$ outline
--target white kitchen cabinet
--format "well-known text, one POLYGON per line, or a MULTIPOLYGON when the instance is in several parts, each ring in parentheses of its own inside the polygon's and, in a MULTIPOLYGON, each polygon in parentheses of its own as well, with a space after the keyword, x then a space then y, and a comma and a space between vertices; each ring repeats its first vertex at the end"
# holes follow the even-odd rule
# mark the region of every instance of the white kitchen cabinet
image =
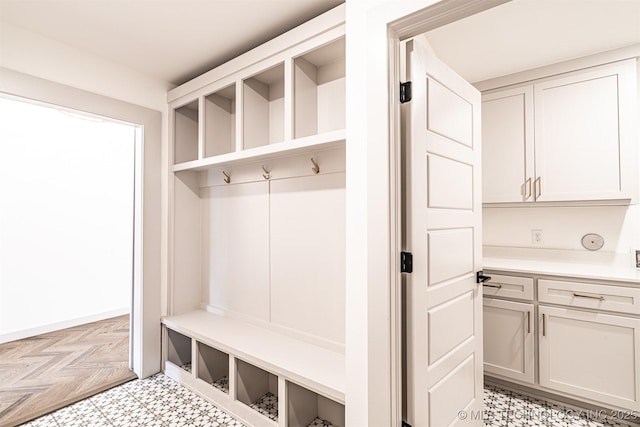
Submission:
POLYGON ((637 196, 637 84, 636 59, 631 59, 562 74, 513 87, 504 88, 483 93, 483 203, 550 202, 569 202, 630 203, 637 196))
POLYGON ((531 85, 504 90, 483 95, 482 100, 482 169, 483 203, 514 202, 525 202, 534 200, 532 189, 534 175, 533 94, 533 87, 531 85))
POLYGON ((484 294, 484 363, 486 375, 538 390, 603 407, 636 411, 640 410, 640 290, 636 284, 620 281, 589 280, 584 278, 564 277, 485 270, 493 279, 483 286, 484 294))
POLYGON ((484 366, 485 372, 529 383, 534 383, 534 370, 535 356, 534 352, 535 332, 534 306, 530 303, 522 303, 485 297, 483 302, 484 348, 484 366))
POLYGON ((539 306, 540 333, 539 340, 539 357, 540 385, 551 390, 568 393, 618 407, 634 410, 640 409, 640 369, 638 369, 638 356, 640 352, 640 319, 564 308, 539 306))

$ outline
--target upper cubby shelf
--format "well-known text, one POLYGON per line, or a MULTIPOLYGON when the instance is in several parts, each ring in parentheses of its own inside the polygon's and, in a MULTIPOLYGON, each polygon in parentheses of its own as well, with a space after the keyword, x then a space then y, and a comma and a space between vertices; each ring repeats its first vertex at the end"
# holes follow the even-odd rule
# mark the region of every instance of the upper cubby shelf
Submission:
POLYGON ((173 119, 170 133, 173 171, 202 170, 211 167, 292 154, 345 144, 345 46, 344 7, 336 9, 246 53, 171 91, 169 107, 173 119))
POLYGON ((345 128, 345 38, 337 40, 294 59, 294 137, 298 138, 345 128))

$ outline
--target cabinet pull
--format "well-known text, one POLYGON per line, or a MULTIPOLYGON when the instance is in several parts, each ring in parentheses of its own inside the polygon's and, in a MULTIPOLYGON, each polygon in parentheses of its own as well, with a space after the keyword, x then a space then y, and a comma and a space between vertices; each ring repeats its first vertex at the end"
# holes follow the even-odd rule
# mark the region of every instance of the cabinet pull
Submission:
POLYGON ((539 177, 535 180, 536 186, 536 199, 537 199, 542 196, 541 195, 542 191, 541 190, 541 177, 539 177))
POLYGON ((606 299, 602 296, 595 296, 580 294, 574 292, 573 295, 575 297, 585 298, 594 299, 602 301, 603 301, 606 299))
POLYGON ((489 284, 483 283, 483 287, 487 287, 501 289, 502 287, 502 285, 489 284))
POLYGON ((524 196, 525 200, 528 200, 532 195, 532 178, 530 177, 525 181, 524 188, 524 196))
POLYGON ((546 336, 546 315, 544 314, 542 314, 542 330, 543 336, 546 336))
POLYGON ((527 327, 528 333, 531 333, 531 312, 529 311, 527 311, 527 327))

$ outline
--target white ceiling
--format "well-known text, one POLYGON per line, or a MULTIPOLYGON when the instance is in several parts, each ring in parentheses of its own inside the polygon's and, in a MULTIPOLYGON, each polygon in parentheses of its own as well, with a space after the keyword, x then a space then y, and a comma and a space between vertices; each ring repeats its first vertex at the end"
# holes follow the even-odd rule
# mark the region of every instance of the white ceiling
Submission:
MULTIPOLYGON (((0 0, 0 25, 5 22, 129 67, 149 76, 178 85, 345 1, 343 0, 0 0)), ((531 68, 640 42, 640 0, 515 0, 506 4, 430 32, 428 37, 441 58, 468 80, 474 82, 531 68)))
POLYGON ((427 37, 440 58, 470 82, 476 82, 495 77, 634 44, 640 43, 640 0, 513 0, 513 1, 429 32, 427 37))
POLYGON ((344 2, 344 0, 0 0, 0 26, 3 21, 129 67, 142 73, 176 85, 180 84, 344 2))

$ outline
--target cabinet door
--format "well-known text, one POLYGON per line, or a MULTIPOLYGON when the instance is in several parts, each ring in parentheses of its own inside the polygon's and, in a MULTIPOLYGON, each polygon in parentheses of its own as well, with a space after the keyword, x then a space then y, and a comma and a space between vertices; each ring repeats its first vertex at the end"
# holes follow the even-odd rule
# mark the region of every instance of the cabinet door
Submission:
POLYGON ((482 95, 482 143, 483 203, 512 202, 533 201, 532 187, 534 178, 533 131, 533 86, 527 86, 518 88, 503 90, 482 95))
POLYGON ((534 384, 534 308, 532 304, 528 304, 489 298, 485 298, 483 306, 484 360, 485 372, 534 384))
POLYGON ((640 319, 567 309, 539 306, 540 327, 539 342, 539 353, 540 386, 594 400, 606 404, 633 410, 640 409, 640 369, 638 369, 640 346, 640 319))
POLYGON ((635 168, 633 163, 626 163, 637 158, 634 152, 635 105, 634 96, 636 96, 635 61, 614 64, 590 68, 534 84, 535 108, 535 163, 536 173, 535 192, 537 201, 601 200, 630 198, 633 194, 634 179, 630 175, 635 168))

